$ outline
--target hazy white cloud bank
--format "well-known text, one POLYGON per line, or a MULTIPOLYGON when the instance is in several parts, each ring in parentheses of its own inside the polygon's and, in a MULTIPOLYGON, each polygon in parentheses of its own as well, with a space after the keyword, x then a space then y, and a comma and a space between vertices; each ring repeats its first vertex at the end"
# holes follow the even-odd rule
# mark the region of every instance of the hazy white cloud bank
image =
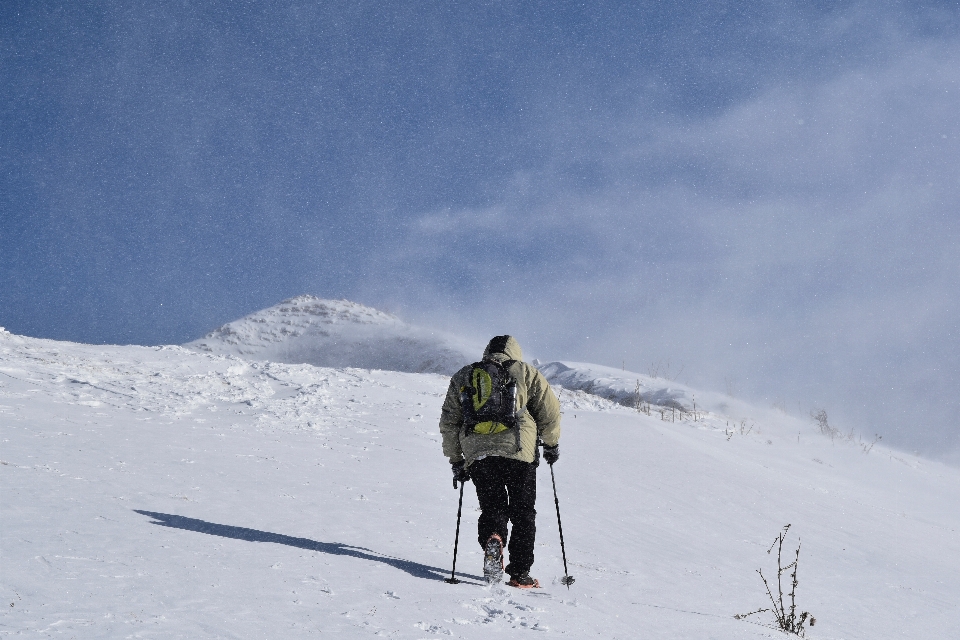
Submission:
MULTIPOLYGON (((541 357, 577 358, 646 370, 652 362, 669 358, 689 382, 734 389, 750 398, 784 402, 794 411, 825 406, 840 426, 883 435, 890 442, 931 452, 960 443, 960 340, 957 335, 960 296, 960 46, 952 42, 914 42, 879 67, 851 69, 827 80, 782 85, 708 118, 680 121, 649 113, 628 120, 585 122, 575 131, 559 126, 556 162, 542 171, 518 176, 500 204, 481 210, 427 212, 412 226, 394 254, 383 256, 384 266, 407 274, 409 285, 396 304, 414 317, 420 308, 447 308, 439 322, 483 334, 511 330, 541 357), (425 288, 438 272, 447 274, 446 287, 425 288)), ((376 298, 390 298, 373 283, 376 298)))

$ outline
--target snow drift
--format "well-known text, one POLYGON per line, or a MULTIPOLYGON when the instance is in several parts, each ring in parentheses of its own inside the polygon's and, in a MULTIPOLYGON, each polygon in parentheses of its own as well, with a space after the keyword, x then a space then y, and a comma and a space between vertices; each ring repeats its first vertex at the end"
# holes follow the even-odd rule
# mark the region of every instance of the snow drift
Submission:
POLYGON ((349 367, 407 372, 451 374, 468 362, 474 362, 483 349, 450 335, 410 325, 390 314, 348 300, 327 300, 309 295, 300 295, 222 326, 204 337, 183 345, 195 350, 256 360, 330 367, 349 367))

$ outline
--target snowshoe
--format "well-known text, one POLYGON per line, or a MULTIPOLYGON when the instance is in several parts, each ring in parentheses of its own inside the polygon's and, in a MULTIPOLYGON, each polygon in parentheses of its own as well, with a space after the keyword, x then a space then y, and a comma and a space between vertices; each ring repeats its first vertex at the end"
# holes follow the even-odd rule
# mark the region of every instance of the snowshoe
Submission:
POLYGON ((540 585, 537 579, 531 577, 527 572, 516 576, 512 576, 507 584, 510 586, 523 589, 540 588, 540 585))
POLYGON ((484 549, 484 563, 483 567, 485 580, 489 584, 501 583, 504 571, 503 550, 503 544, 502 540, 498 534, 492 534, 488 540, 484 549))

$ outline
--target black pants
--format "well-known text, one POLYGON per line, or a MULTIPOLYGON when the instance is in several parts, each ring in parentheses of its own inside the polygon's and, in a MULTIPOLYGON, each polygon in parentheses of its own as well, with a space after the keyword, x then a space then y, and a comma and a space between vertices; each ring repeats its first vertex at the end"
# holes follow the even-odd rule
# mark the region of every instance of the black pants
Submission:
POLYGON ((506 543, 508 536, 507 526, 508 520, 512 523, 512 532, 509 538, 509 562, 505 572, 513 577, 529 571, 534 561, 535 526, 536 476, 536 464, 495 456, 490 456, 474 462, 469 469, 476 489, 481 511, 478 523, 478 539, 482 547, 494 532, 506 543))

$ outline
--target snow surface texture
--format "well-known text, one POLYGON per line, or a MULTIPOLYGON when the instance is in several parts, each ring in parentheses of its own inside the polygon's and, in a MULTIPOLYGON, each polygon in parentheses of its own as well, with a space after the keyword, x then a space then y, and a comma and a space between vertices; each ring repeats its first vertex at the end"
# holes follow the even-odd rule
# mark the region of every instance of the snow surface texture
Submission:
POLYGON ((301 295, 222 326, 201 339, 188 343, 186 347, 207 352, 268 361, 331 367, 353 367, 410 372, 451 374, 464 365, 477 359, 483 348, 462 341, 452 336, 412 326, 389 314, 346 300, 326 300, 308 295, 301 295))
POLYGON ((572 588, 557 583, 563 573, 548 466, 541 465, 536 575, 545 588, 526 591, 480 585, 482 557, 476 537, 477 502, 470 484, 465 493, 458 565, 461 585, 448 585, 458 496, 440 448, 437 420, 448 378, 438 375, 258 362, 175 347, 102 347, 41 340, 0 333, 0 479, 3 528, 0 538, 0 636, 216 638, 380 637, 418 639, 564 636, 570 638, 780 638, 767 613, 736 621, 733 616, 768 605, 756 568, 769 578, 777 569, 767 550, 782 526, 790 524, 789 546, 802 537, 797 605, 818 618, 809 638, 954 638, 960 618, 960 470, 884 449, 826 437, 784 415, 739 422, 718 413, 640 412, 580 390, 558 388, 563 409, 562 457, 555 467, 572 588))

